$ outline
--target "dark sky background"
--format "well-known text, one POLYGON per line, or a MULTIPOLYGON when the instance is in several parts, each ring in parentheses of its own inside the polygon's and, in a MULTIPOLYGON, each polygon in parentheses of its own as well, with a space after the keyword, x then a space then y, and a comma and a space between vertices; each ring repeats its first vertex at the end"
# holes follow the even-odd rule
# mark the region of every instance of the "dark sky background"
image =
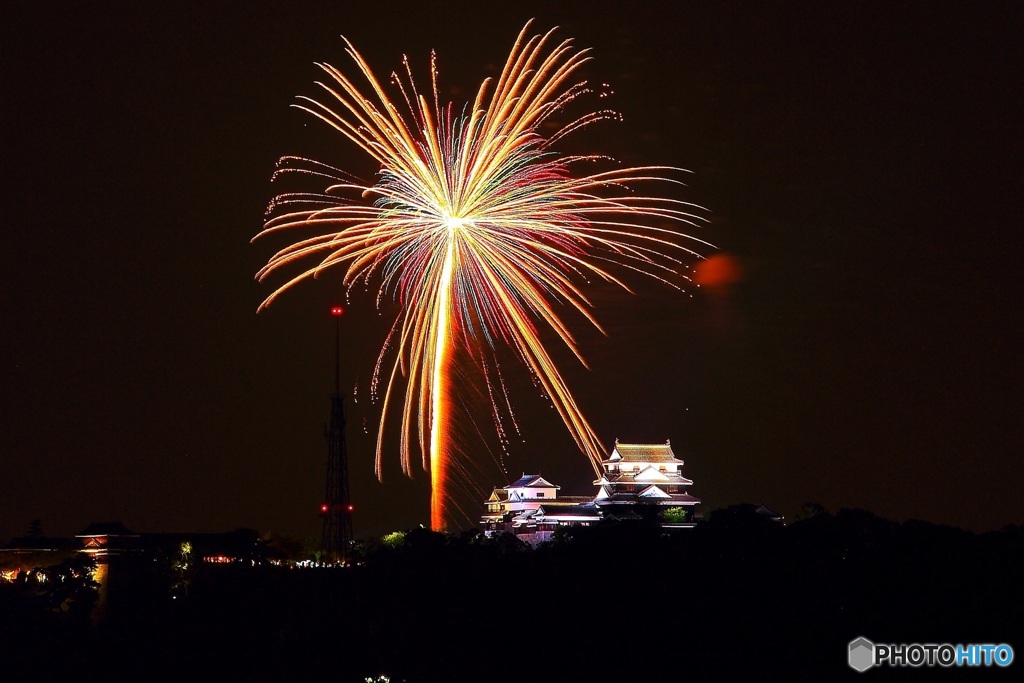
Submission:
MULTIPOLYGON (((298 94, 312 95, 320 59, 351 72, 339 35, 348 35, 380 75, 399 67, 404 52, 425 75, 431 48, 439 53, 442 89, 459 102, 500 65, 526 19, 594 49, 585 77, 612 85, 623 122, 590 127, 572 143, 635 164, 668 164, 694 171, 680 198, 708 207, 706 237, 738 266, 738 282, 681 293, 636 280, 637 297, 599 287, 592 291, 607 338, 576 323, 589 371, 565 358, 564 374, 603 441, 671 441, 708 509, 739 502, 764 503, 792 517, 805 501, 985 530, 1023 521, 1020 233, 1022 226, 1022 13, 1019 3, 361 3, 66 3, 6 8, 0 42, 3 147, 0 368, 0 539, 22 534, 36 517, 49 535, 72 534, 93 521, 118 520, 139 531, 259 529, 299 537, 318 537, 326 462, 324 430, 333 382, 333 323, 326 311, 341 295, 338 275, 298 287, 261 315, 255 309, 272 288, 252 276, 282 242, 248 242, 261 226, 275 162, 282 154, 303 153, 369 177, 374 170, 351 146, 290 105, 298 94)), ((368 297, 354 297, 344 324, 343 386, 359 400, 348 402, 350 467, 358 536, 428 523, 428 478, 404 479, 391 444, 384 485, 371 474, 377 411, 364 392, 386 321, 368 297)), ((526 380, 509 381, 521 430, 503 461, 508 477, 539 470, 569 493, 592 493, 591 471, 548 406, 526 380)), ((467 422, 459 426, 481 492, 506 478, 490 449, 467 422)), ((476 515, 476 492, 462 502, 476 515)))

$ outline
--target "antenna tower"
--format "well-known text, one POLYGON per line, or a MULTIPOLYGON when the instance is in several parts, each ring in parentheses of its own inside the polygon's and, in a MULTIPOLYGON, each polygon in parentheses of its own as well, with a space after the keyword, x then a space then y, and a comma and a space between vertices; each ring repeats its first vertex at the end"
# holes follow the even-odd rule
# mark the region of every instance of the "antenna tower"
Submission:
POLYGON ((336 306, 330 310, 336 322, 335 355, 335 388, 331 398, 330 422, 325 431, 328 447, 328 458, 325 502, 320 505, 320 514, 323 519, 321 546, 321 562, 325 564, 347 564, 350 543, 353 539, 352 524, 352 505, 349 491, 347 450, 345 434, 344 398, 340 391, 340 320, 343 313, 342 307, 336 306))

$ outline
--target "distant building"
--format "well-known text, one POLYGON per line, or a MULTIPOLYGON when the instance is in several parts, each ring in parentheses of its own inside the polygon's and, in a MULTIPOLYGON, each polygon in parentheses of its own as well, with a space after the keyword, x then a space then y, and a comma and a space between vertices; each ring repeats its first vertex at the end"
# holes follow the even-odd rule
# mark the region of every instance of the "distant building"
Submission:
POLYGON ((560 487, 537 475, 524 475, 512 484, 495 488, 485 503, 486 511, 481 518, 481 526, 485 534, 510 533, 532 544, 548 540, 559 526, 577 525, 588 526, 604 519, 655 519, 666 528, 684 528, 694 526, 694 506, 701 502, 685 490, 694 483, 682 475, 683 461, 676 458, 668 441, 663 444, 622 444, 617 440, 608 459, 602 462, 602 477, 593 483, 599 487, 596 496, 558 496, 560 487))
POLYGON ((83 552, 92 556, 100 563, 104 563, 110 556, 117 556, 137 551, 139 547, 138 543, 140 535, 131 531, 119 522, 93 522, 75 536, 81 540, 83 552))
POLYGON ((0 581, 7 582, 14 581, 21 572, 58 564, 77 552, 78 548, 74 540, 70 539, 46 537, 40 534, 12 538, 5 546, 0 548, 0 581))
POLYGON ((593 498, 585 496, 564 496, 560 498, 556 495, 560 487, 549 482, 541 476, 524 474, 521 478, 505 487, 495 488, 490 497, 485 503, 487 510, 485 517, 500 517, 507 512, 520 512, 526 510, 535 510, 544 505, 550 508, 558 506, 566 506, 592 502, 593 498))
POLYGON ((574 523, 588 525, 601 519, 591 496, 568 496, 558 497, 559 486, 553 484, 539 475, 525 475, 508 486, 495 488, 485 504, 486 510, 481 519, 481 526, 486 534, 510 532, 533 544, 548 539, 558 525, 574 523))
POLYGON ((668 440, 663 444, 624 444, 616 440, 612 453, 602 464, 603 474, 594 484, 600 488, 594 500, 606 516, 616 516, 621 513, 632 514, 637 512, 639 507, 645 513, 659 512, 669 508, 681 508, 687 521, 692 523, 694 506, 700 503, 699 499, 687 493, 687 488, 694 483, 682 475, 684 461, 676 458, 668 440))
POLYGON ((147 559, 177 557, 187 548, 196 561, 209 564, 226 564, 237 563, 258 564, 266 561, 266 547, 255 530, 241 529, 225 533, 135 533, 119 522, 93 522, 71 539, 30 536, 13 538, 5 547, 0 547, 0 568, 8 574, 19 569, 52 565, 78 552, 91 556, 99 565, 105 565, 114 557, 142 557, 147 559))

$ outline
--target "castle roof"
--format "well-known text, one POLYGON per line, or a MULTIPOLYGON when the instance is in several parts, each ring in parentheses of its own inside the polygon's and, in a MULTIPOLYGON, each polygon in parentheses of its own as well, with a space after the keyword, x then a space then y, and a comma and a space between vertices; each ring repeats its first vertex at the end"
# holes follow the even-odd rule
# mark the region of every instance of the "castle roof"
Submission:
POLYGON ((495 488, 490 496, 486 502, 490 503, 497 502, 506 502, 509 497, 508 491, 503 488, 495 488))
POLYGON ((616 440, 612 453, 605 462, 669 462, 683 464, 683 461, 676 458, 668 440, 663 444, 629 444, 621 443, 616 440))
POLYGON ((46 537, 42 536, 24 536, 12 538, 5 547, 0 547, 0 552, 7 551, 12 551, 17 554, 33 552, 50 551, 56 551, 65 549, 77 545, 76 542, 70 539, 46 537))
POLYGON ((116 521, 114 522, 93 522, 83 530, 74 536, 79 537, 112 536, 125 537, 138 537, 138 534, 126 528, 121 522, 116 521))
POLYGON ((566 506, 588 504, 593 502, 593 496, 559 496, 558 498, 550 499, 544 501, 545 507, 549 507, 566 506))
POLYGON ((594 481, 594 485, 600 486, 620 484, 648 484, 655 483, 687 486, 692 485, 692 481, 677 472, 664 472, 649 465, 641 470, 633 471, 628 470, 611 472, 605 472, 599 479, 594 481))
POLYGON ((598 517, 600 513, 596 505, 592 503, 586 503, 584 504, 554 506, 545 504, 538 509, 537 514, 544 517, 553 518, 584 517, 598 517))
POLYGON ((619 492, 610 491, 602 487, 594 501, 600 505, 617 504, 633 505, 640 501, 646 504, 657 504, 663 506, 694 505, 701 503, 699 499, 687 493, 668 493, 655 486, 651 486, 639 493, 619 492))
POLYGON ((539 475, 528 475, 524 474, 521 478, 506 487, 506 489, 517 488, 554 488, 558 489, 559 487, 549 482, 539 475))

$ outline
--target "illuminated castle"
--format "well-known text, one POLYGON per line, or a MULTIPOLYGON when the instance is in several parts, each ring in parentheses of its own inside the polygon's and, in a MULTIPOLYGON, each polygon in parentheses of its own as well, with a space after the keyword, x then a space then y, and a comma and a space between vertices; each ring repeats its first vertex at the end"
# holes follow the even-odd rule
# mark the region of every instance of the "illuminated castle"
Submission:
POLYGON ((683 461, 675 457, 668 440, 663 444, 622 444, 617 439, 611 453, 602 463, 603 474, 594 484, 599 487, 596 496, 557 496, 560 488, 538 475, 525 475, 508 486, 495 488, 485 504, 486 510, 479 523, 487 535, 508 532, 532 544, 548 540, 556 528, 575 524, 589 526, 603 519, 656 519, 663 527, 674 528, 692 527, 694 523, 694 507, 701 502, 685 490, 694 483, 682 475, 683 461))
POLYGON ((617 439, 609 459, 602 461, 603 474, 594 484, 600 487, 594 502, 608 514, 614 514, 618 509, 627 510, 639 505, 667 508, 682 508, 690 521, 693 517, 693 507, 701 502, 685 490, 694 483, 682 475, 683 461, 675 457, 668 440, 663 444, 622 444, 617 439))

